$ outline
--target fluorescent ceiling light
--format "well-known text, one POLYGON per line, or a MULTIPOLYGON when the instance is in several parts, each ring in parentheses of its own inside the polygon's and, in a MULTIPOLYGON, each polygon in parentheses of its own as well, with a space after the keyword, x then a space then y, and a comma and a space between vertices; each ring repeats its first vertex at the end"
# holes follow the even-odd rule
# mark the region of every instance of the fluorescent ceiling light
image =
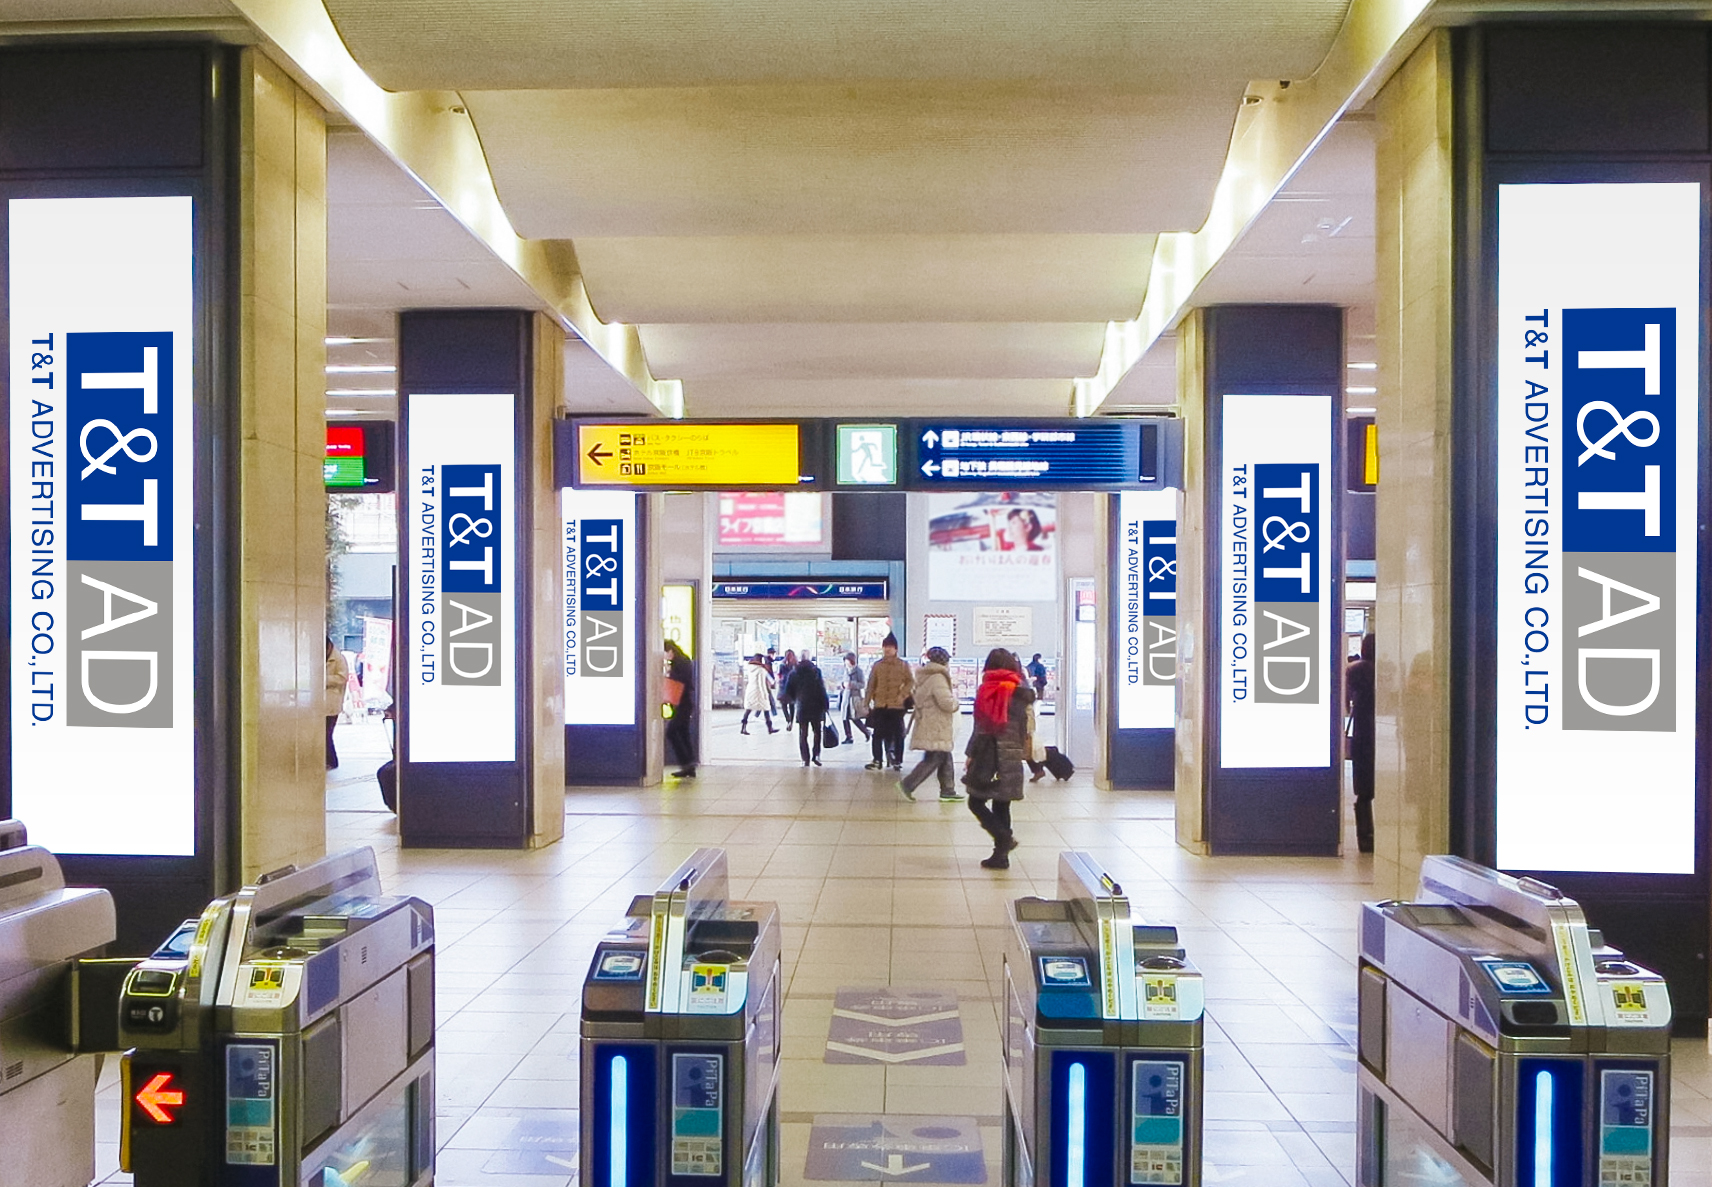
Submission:
POLYGON ((325 367, 327 374, 388 374, 396 372, 396 366, 389 364, 330 364, 325 367))
POLYGON ((396 389, 330 389, 325 394, 329 397, 339 398, 358 397, 383 397, 390 398, 396 395, 396 389))
POLYGON ((339 408, 340 409, 328 408, 324 414, 328 417, 347 417, 359 415, 359 410, 339 408))
POLYGON ((1349 370, 1373 371, 1377 369, 1377 362, 1351 362, 1347 365, 1349 370))
POLYGON ((1345 388, 1346 394, 1353 395, 1372 395, 1376 394, 1378 389, 1372 386, 1349 386, 1345 388))
POLYGON ((1368 407, 1348 407, 1345 412, 1350 415, 1376 415, 1376 408, 1368 407))
POLYGON ((376 337, 328 336, 323 340, 326 346, 339 346, 380 342, 390 340, 376 337))

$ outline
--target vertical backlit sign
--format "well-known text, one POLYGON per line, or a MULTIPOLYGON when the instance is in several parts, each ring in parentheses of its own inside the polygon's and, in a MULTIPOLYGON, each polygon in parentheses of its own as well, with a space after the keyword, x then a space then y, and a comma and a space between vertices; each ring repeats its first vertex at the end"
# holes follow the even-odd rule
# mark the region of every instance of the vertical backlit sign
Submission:
POLYGON ((190 197, 16 199, 8 203, 9 229, 12 773, 13 812, 30 823, 31 839, 63 854, 192 855, 195 850, 193 659, 193 432, 192 428, 193 220, 190 197))
POLYGON ((1175 692, 1177 669, 1177 491, 1168 491, 1124 492, 1118 496, 1119 519, 1117 553, 1118 590, 1117 669, 1118 728, 1123 729, 1174 729, 1176 715, 1175 692))
POLYGON ((407 618, 403 679, 410 680, 409 762, 511 762, 516 757, 516 523, 513 395, 448 395, 412 393, 409 397, 409 475, 401 500, 408 500, 410 533, 402 544, 407 570, 404 594, 407 618))
POLYGON ((562 516, 565 709, 565 722, 572 725, 632 725, 636 719, 636 580, 640 576, 636 544, 636 494, 566 489, 561 491, 562 516))
POLYGON ((1509 870, 1693 873, 1695 845, 1695 716, 1700 319, 1701 187, 1693 183, 1500 185, 1499 189, 1497 637, 1497 862, 1509 870), (1589 228, 1624 227, 1621 249, 1589 235, 1589 228), (1621 787, 1621 809, 1609 798, 1621 787))
POLYGON ((1226 768, 1312 768, 1330 765, 1331 693, 1337 681, 1326 669, 1332 598, 1329 527, 1332 397, 1227 395, 1223 402, 1223 482, 1218 573, 1221 653, 1216 677, 1221 701, 1221 765, 1226 768))

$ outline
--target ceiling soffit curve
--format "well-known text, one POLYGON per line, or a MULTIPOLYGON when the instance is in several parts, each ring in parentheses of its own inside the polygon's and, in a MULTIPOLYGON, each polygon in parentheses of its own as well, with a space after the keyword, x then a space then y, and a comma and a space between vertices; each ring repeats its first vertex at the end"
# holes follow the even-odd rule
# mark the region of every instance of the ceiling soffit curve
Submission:
POLYGON ((1032 0, 677 0, 328 0, 325 5, 353 57, 388 90, 469 90, 655 87, 827 81, 994 81, 1172 87, 1222 80, 1299 78, 1311 74, 1329 50, 1350 0, 1082 0, 1073 4, 1032 0))

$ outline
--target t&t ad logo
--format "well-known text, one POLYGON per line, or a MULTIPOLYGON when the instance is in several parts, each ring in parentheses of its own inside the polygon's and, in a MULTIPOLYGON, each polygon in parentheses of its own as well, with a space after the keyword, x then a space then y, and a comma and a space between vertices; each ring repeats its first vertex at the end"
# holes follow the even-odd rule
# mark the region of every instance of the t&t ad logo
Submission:
POLYGON ((1676 727, 1676 526, 1677 458, 1676 310, 1660 309, 1564 309, 1562 317, 1564 428, 1574 434, 1563 453, 1563 638, 1569 692, 1563 707, 1565 730, 1624 731, 1673 731, 1676 727))
POLYGON ((441 469, 442 497, 441 520, 441 587, 444 592, 440 664, 441 681, 447 685, 499 686, 502 681, 502 650, 504 619, 502 563, 501 465, 443 465, 441 469))
POLYGON ((584 519, 580 521, 581 549, 580 569, 582 633, 580 647, 581 675, 585 677, 620 678, 624 676, 624 580, 623 520, 615 519, 584 519))
POLYGON ((64 336, 66 355, 66 638, 70 662, 66 715, 67 725, 166 729, 173 725, 173 415, 172 388, 174 336, 170 333, 69 333, 64 336))
POLYGON ((1254 634, 1259 670, 1253 698, 1258 703, 1319 703, 1321 640, 1319 636, 1321 520, 1318 464, 1255 464, 1254 468, 1255 579, 1254 634))
POLYGON ((1177 674, 1177 526, 1174 520, 1143 520, 1141 524, 1141 595, 1143 615, 1143 637, 1145 654, 1142 671, 1142 684, 1157 686, 1175 686, 1177 674))

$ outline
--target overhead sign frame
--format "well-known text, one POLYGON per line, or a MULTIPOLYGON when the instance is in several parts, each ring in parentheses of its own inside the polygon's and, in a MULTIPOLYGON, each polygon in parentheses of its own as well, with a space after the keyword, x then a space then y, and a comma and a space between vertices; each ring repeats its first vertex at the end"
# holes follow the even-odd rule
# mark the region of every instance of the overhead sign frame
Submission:
POLYGON ((866 419, 847 418, 678 420, 575 417, 555 423, 555 481, 559 487, 669 491, 1089 491, 1157 490, 1180 484, 1181 422, 1173 417, 866 419), (675 439, 695 435, 725 439, 698 443, 717 452, 696 476, 693 462, 671 452, 685 448, 675 439), (786 445, 779 433, 796 429, 797 469, 766 469, 786 445), (646 438, 663 434, 667 445, 646 438))

